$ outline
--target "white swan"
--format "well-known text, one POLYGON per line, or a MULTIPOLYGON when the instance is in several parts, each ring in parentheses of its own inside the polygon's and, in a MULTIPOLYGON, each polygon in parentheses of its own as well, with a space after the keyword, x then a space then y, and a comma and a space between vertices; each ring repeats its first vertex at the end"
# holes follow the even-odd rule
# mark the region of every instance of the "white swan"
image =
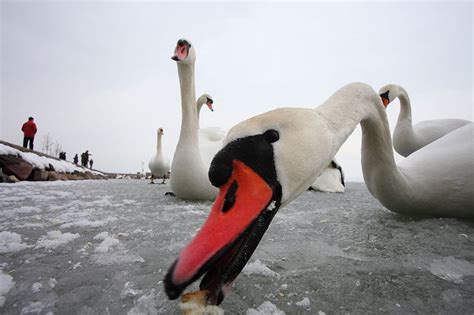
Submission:
POLYGON ((406 91, 403 87, 395 84, 388 84, 381 88, 379 92, 385 107, 397 97, 400 101, 400 111, 395 129, 393 135, 393 144, 396 151, 401 155, 405 157, 434 141, 458 128, 471 122, 467 120, 457 119, 442 119, 422 121, 413 126, 412 124, 411 105, 410 100, 406 91))
POLYGON ((156 153, 149 162, 148 166, 152 174, 151 179, 151 183, 155 183, 153 181, 154 178, 163 178, 162 184, 165 184, 165 180, 168 173, 170 169, 170 164, 167 158, 163 156, 162 149, 162 137, 164 133, 163 128, 159 128, 157 132, 157 140, 156 153))
POLYGON ((164 280, 165 290, 170 299, 176 299, 189 284, 203 275, 200 290, 209 290, 209 303, 219 304, 254 251, 276 212, 300 195, 321 173, 360 122, 362 129, 362 163, 364 178, 369 191, 386 207, 395 212, 412 215, 449 216, 474 219, 474 193, 473 124, 469 124, 454 131, 412 154, 397 167, 395 163, 387 117, 381 98, 369 85, 354 82, 342 88, 316 109, 292 108, 281 108, 253 117, 234 126, 226 136, 223 149, 215 156, 209 171, 209 176, 213 184, 220 189, 209 216, 201 229, 182 251, 170 268, 164 280))
POLYGON ((181 199, 196 200, 210 200, 214 199, 218 191, 210 182, 207 174, 208 166, 207 168, 200 153, 198 132, 199 126, 197 104, 195 94, 194 67, 195 61, 195 52, 193 46, 188 40, 180 39, 177 44, 173 58, 177 63, 180 83, 182 115, 180 135, 173 159, 171 169, 171 187, 174 194, 181 199))
POLYGON ((311 190, 326 192, 335 192, 340 193, 345 191, 344 174, 342 168, 334 158, 329 164, 323 171, 322 173, 310 187, 311 190))
MULTIPOLYGON (((199 144, 199 148, 201 155, 201 157, 207 169, 208 169, 212 160, 214 156, 222 147, 222 142, 225 137, 226 132, 222 128, 218 127, 207 127, 205 128, 199 128, 198 132, 199 144)), ((199 118, 200 110, 205 103, 209 109, 213 112, 213 104, 214 102, 212 98, 209 94, 204 94, 199 97, 197 101, 198 123, 199 125, 199 118)))

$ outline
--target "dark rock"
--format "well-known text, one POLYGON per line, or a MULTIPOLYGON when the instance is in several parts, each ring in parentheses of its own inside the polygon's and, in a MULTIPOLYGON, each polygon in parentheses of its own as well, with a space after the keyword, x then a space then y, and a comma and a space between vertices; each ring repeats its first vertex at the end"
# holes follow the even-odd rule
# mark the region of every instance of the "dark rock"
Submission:
POLYGON ((34 169, 28 178, 28 180, 33 181, 47 181, 48 179, 48 171, 38 169, 34 169))
POLYGON ((0 155, 0 166, 2 167, 3 171, 6 175, 14 175, 17 179, 22 180, 26 180, 31 174, 33 169, 32 165, 18 157, 11 155, 0 155))

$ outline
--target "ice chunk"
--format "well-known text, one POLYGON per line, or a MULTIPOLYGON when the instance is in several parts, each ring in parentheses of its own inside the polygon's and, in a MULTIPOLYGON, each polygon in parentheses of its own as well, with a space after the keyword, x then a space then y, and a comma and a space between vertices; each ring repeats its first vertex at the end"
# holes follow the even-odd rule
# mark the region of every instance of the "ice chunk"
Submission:
POLYGON ((4 307, 3 306, 6 300, 6 295, 14 285, 13 279, 11 275, 5 274, 0 269, 0 307, 4 307))
POLYGON ((48 284, 50 288, 54 288, 56 286, 57 282, 58 281, 54 278, 50 278, 48 282, 48 284))
POLYGON ((45 306, 43 303, 39 302, 31 302, 29 306, 22 308, 20 315, 34 314, 41 314, 41 312, 45 306))
POLYGON ((120 243, 120 241, 119 240, 109 236, 106 236, 103 240, 101 244, 94 250, 94 252, 99 253, 105 253, 110 251, 112 247, 115 247, 119 245, 120 243))
POLYGON ((32 287, 32 291, 35 293, 39 292, 42 288, 42 284, 40 282, 36 282, 34 283, 33 283, 32 287))
POLYGON ((435 275, 445 280, 453 282, 459 284, 463 282, 462 278, 465 276, 474 276, 474 264, 464 260, 459 260, 453 257, 449 256, 442 259, 436 260, 433 261, 430 267, 430 272, 435 275))
POLYGON ((269 268, 263 263, 258 259, 253 262, 248 264, 247 264, 243 270, 243 273, 248 275, 251 274, 261 275, 263 276, 280 278, 280 275, 269 268))
POLYGON ((309 298, 306 297, 302 299, 302 300, 295 303, 297 306, 306 307, 310 306, 310 302, 309 298))
POLYGON ((46 236, 41 237, 37 242, 35 248, 39 248, 54 249, 64 244, 68 243, 72 241, 80 236, 79 234, 67 233, 61 233, 61 231, 57 230, 53 231, 49 231, 46 236))
POLYGON ((265 302, 255 309, 252 308, 247 310, 246 315, 285 315, 285 312, 277 308, 274 304, 269 301, 265 301, 265 302))
POLYGON ((128 297, 134 297, 142 293, 142 290, 134 289, 132 284, 130 282, 126 282, 122 291, 120 295, 122 299, 124 299, 128 297))
POLYGON ((157 305, 156 301, 155 300, 155 294, 153 289, 152 289, 149 295, 144 295, 140 297, 137 301, 135 305, 132 309, 128 311, 127 315, 138 315, 147 314, 154 315, 158 314, 157 305))
POLYGON ((21 242, 21 235, 14 233, 6 231, 2 231, 4 232, 0 232, 0 253, 6 253, 17 252, 26 248, 31 247, 21 242))

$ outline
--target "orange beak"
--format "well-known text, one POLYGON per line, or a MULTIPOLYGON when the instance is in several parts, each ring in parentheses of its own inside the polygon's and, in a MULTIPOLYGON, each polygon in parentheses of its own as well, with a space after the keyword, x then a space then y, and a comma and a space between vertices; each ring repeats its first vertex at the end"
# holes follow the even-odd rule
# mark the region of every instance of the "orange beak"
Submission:
POLYGON ((384 97, 382 97, 382 101, 384 106, 387 107, 390 101, 388 101, 390 100, 384 97))
MULTIPOLYGON (((209 290, 212 299, 211 304, 219 304, 223 297, 223 290, 227 289, 248 260, 256 247, 267 227, 256 240, 252 239, 256 233, 248 231, 255 228, 259 217, 265 212, 272 201, 273 191, 263 178, 249 167, 239 160, 232 160, 233 169, 232 173, 225 184, 221 186, 220 190, 209 215, 202 228, 197 234, 181 252, 178 258, 169 270, 165 280, 165 290, 170 299, 176 299, 187 286, 202 275, 207 273, 201 284, 201 290, 209 290)), ((271 213, 271 219, 265 222, 268 226, 275 213, 271 213)))

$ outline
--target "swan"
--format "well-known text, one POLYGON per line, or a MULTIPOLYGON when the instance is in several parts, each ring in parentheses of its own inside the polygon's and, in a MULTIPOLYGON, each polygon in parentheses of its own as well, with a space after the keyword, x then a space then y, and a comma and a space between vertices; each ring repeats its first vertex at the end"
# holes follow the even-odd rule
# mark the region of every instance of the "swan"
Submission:
MULTIPOLYGON (((214 156, 222 147, 222 142, 225 136, 226 132, 222 128, 218 127, 208 127, 204 128, 199 128, 198 132, 199 146, 201 157, 207 169, 208 169, 214 156)), ((203 94, 198 98, 197 102, 198 124, 199 127, 199 115, 201 108, 205 103, 209 109, 213 112, 213 104, 214 102, 212 98, 209 94, 203 94)))
POLYGON ((333 159, 322 173, 310 187, 309 189, 312 190, 326 192, 344 192, 345 190, 344 174, 342 168, 335 159, 333 159))
POLYGON ((224 141, 224 147, 216 154, 209 170, 209 177, 213 185, 219 188, 219 193, 205 223, 190 242, 185 246, 169 269, 164 281, 165 292, 170 299, 177 299, 188 285, 204 275, 199 289, 209 291, 208 304, 220 304, 230 287, 253 253, 275 214, 305 191, 318 177, 359 123, 362 129, 362 164, 364 180, 369 190, 386 208, 398 213, 410 215, 448 216, 474 219, 474 171, 472 123, 458 129, 417 151, 404 160, 397 166, 395 162, 387 116, 380 96, 368 85, 361 83, 352 83, 341 88, 320 106, 314 109, 302 108, 280 108, 256 116, 242 122, 230 129, 224 141))
POLYGON ((181 199, 194 200, 213 200, 217 194, 218 190, 216 187, 212 186, 207 174, 208 168, 202 158, 199 146, 199 124, 196 98, 195 93, 194 68, 195 62, 195 51, 191 42, 185 39, 180 39, 177 44, 173 58, 177 63, 180 86, 182 116, 180 134, 177 146, 174 155, 171 167, 171 177, 170 181, 172 190, 175 195, 181 199))
POLYGON ((399 97, 400 103, 400 111, 397 123, 393 135, 393 144, 396 152, 405 157, 434 141, 458 128, 470 123, 470 121, 461 119, 442 119, 422 121, 412 127, 411 104, 407 91, 401 86, 394 84, 389 84, 382 87, 379 91, 385 107, 395 99, 399 97))
POLYGON ((149 162, 148 166, 152 174, 150 183, 153 184, 153 179, 162 177, 163 179, 162 184, 165 184, 165 180, 167 175, 170 168, 170 164, 168 159, 163 156, 162 151, 162 136, 164 135, 163 128, 159 128, 157 132, 157 140, 156 153, 149 162))

